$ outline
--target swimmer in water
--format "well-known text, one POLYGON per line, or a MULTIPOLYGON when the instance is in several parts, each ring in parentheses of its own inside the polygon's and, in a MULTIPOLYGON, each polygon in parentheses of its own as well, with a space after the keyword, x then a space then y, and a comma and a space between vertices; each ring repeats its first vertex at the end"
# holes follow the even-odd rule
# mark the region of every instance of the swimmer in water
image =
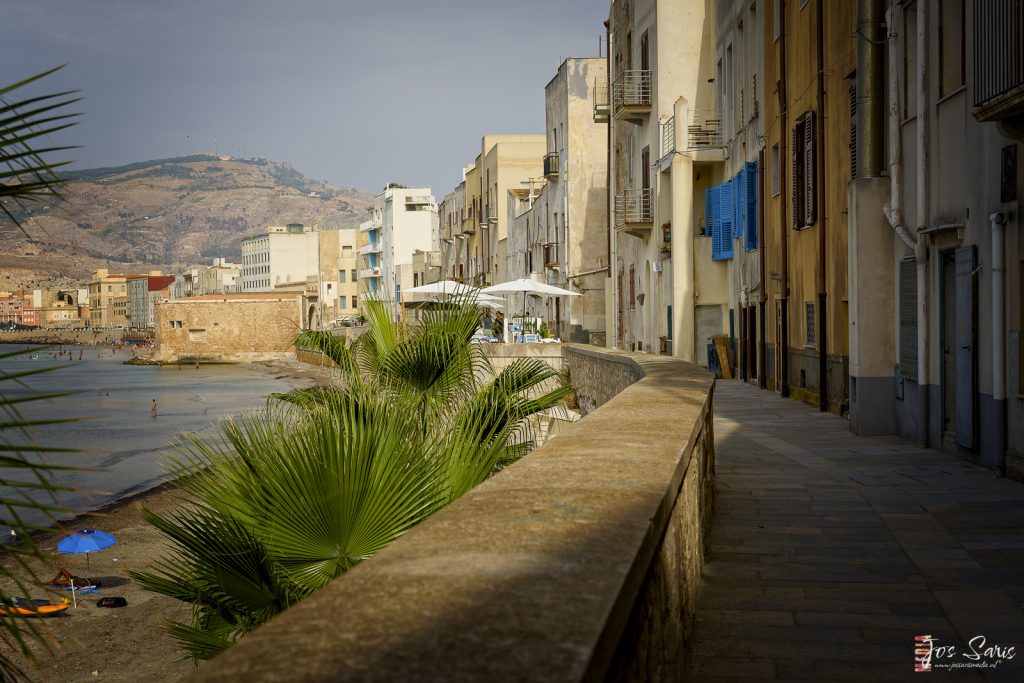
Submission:
POLYGON ((157 404, 156 399, 153 399, 150 414, 152 418, 156 418, 157 416, 157 404))

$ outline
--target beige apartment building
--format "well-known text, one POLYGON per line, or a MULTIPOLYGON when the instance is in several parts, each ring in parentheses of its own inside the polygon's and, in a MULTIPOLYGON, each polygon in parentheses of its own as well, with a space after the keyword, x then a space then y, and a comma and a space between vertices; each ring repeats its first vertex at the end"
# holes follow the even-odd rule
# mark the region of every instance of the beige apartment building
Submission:
POLYGON ((546 149, 545 137, 541 135, 484 135, 481 141, 481 151, 474 163, 463 168, 464 180, 439 206, 439 217, 450 216, 450 226, 441 220, 441 241, 451 240, 449 249, 442 247, 442 270, 458 280, 480 286, 487 286, 508 280, 508 254, 509 220, 507 208, 508 191, 525 187, 531 182, 540 183, 543 179, 543 159, 546 149))
POLYGON ((564 340, 605 345, 606 282, 610 276, 607 219, 607 127, 593 118, 596 92, 607 79, 607 62, 601 58, 572 58, 564 61, 545 89, 546 149, 542 164, 543 178, 529 179, 526 186, 507 190, 507 210, 509 214, 508 247, 508 279, 528 278, 580 293, 580 297, 560 297, 539 299, 528 303, 528 315, 543 317, 551 331, 564 340))
POLYGON ((720 114, 716 112, 713 5, 712 1, 644 0, 615 0, 611 5, 608 27, 610 97, 597 101, 594 117, 609 123, 611 152, 610 195, 612 284, 607 342, 611 348, 668 353, 689 361, 707 364, 707 344, 712 336, 729 331, 730 299, 728 249, 714 247, 713 234, 706 222, 705 191, 725 178, 720 114))
MULTIPOLYGON (((133 274, 111 274, 108 269, 99 269, 93 272, 88 286, 90 315, 89 319, 91 327, 127 326, 129 321, 128 278, 138 276, 133 274)), ((157 276, 161 275, 161 271, 151 271, 149 275, 157 276)))

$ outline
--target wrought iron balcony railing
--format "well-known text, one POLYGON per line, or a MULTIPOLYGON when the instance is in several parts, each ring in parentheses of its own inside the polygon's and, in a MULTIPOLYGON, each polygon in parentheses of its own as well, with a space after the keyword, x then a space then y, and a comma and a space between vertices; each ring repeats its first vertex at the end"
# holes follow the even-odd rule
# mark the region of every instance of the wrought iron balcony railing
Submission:
POLYGON ((618 118, 631 118, 648 113, 651 107, 652 99, 652 72, 648 69, 643 70, 628 70, 623 72, 613 84, 612 92, 613 102, 613 115, 618 118))
POLYGON ((652 200, 653 194, 651 188, 642 188, 640 189, 629 189, 618 192, 615 198, 615 217, 617 226, 627 226, 639 224, 648 224, 652 222, 652 200))
POLYGON ((722 123, 720 113, 716 110, 691 110, 688 128, 688 149, 692 150, 701 149, 717 148, 723 146, 722 123))

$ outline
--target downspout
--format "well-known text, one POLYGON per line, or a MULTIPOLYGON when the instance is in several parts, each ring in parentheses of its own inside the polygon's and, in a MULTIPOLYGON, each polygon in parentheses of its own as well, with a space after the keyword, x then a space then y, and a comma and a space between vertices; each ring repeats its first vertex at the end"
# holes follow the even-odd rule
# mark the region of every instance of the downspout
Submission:
POLYGON ((778 344, 780 351, 780 366, 778 370, 780 381, 780 393, 784 398, 789 396, 788 326, 789 268, 788 239, 786 177, 786 165, 787 153, 786 142, 788 134, 788 105, 786 85, 786 0, 778 0, 780 7, 781 24, 780 29, 780 44, 778 96, 780 111, 780 232, 782 264, 781 282, 782 294, 780 301, 780 337, 778 344))
POLYGON ((902 129, 900 118, 899 60, 891 8, 886 11, 885 21, 888 32, 888 53, 889 107, 889 148, 890 201, 883 207, 883 213, 896 234, 909 248, 916 249, 916 243, 903 223, 901 190, 902 186, 902 165, 901 161, 902 141, 902 129))
POLYGON ((929 352, 928 261, 928 246, 926 229, 928 225, 928 144, 929 136, 928 39, 928 27, 930 19, 929 2, 918 3, 917 32, 917 190, 917 243, 916 248, 918 327, 917 333, 918 345, 918 390, 919 414, 918 443, 924 448, 929 446, 929 352))
POLYGON ((1005 473, 1006 438, 1007 421, 1006 414, 1005 307, 1005 263, 1004 232, 1006 216, 998 211, 990 216, 992 235, 992 308, 993 364, 993 449, 995 457, 995 471, 1001 475, 1005 473))
POLYGON ((825 107, 824 10, 828 3, 819 2, 816 7, 817 37, 816 44, 818 73, 817 78, 817 102, 818 112, 816 126, 818 175, 817 179, 818 201, 818 292, 817 299, 818 319, 819 411, 824 412, 829 411, 827 369, 828 371, 827 354, 828 345, 826 301, 827 297, 826 258, 827 253, 826 236, 827 217, 826 188, 825 124, 827 120, 825 107))
POLYGON ((607 162, 606 166, 607 214, 608 220, 607 245, 609 276, 611 287, 611 320, 606 320, 606 345, 609 335, 612 341, 610 348, 618 350, 621 341, 618 336, 619 299, 617 269, 617 247, 614 232, 614 176, 612 169, 614 142, 614 132, 612 110, 612 60, 613 34, 610 30, 609 22, 605 20, 606 34, 606 70, 608 106, 607 139, 607 162), (608 334, 609 327, 612 332, 608 334))
POLYGON ((767 388, 766 365, 766 342, 765 338, 766 326, 765 318, 767 302, 767 285, 768 279, 766 269, 765 215, 764 207, 766 198, 765 189, 767 185, 765 177, 765 155, 763 147, 758 154, 759 176, 758 174, 760 200, 757 204, 758 208, 758 236, 760 271, 760 290, 758 323, 759 329, 757 355, 757 376, 759 388, 763 389, 767 388))

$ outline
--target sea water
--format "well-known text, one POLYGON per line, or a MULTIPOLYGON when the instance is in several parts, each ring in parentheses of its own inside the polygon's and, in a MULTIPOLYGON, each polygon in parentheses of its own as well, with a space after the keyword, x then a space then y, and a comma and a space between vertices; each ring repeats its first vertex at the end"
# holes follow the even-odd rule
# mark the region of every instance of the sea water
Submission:
MULTIPOLYGON (((223 418, 263 408, 270 393, 288 391, 293 385, 244 366, 230 365, 136 366, 123 363, 132 356, 130 351, 115 351, 109 347, 67 346, 46 347, 31 353, 0 360, 0 372, 7 374, 52 366, 56 370, 23 378, 24 387, 12 381, 0 382, 0 390, 7 399, 37 393, 71 393, 67 396, 19 405, 20 413, 28 419, 74 418, 74 422, 33 427, 27 436, 36 444, 79 449, 78 453, 53 453, 42 456, 47 463, 76 466, 80 471, 54 473, 53 483, 76 488, 75 492, 59 494, 59 504, 75 514, 151 488, 167 479, 166 463, 172 446, 181 433, 210 433, 223 418), (151 416, 154 398, 156 402, 156 417, 151 416)), ((3 435, 8 442, 25 440, 9 429, 3 435)), ((20 348, 14 345, 0 345, 0 354, 20 348)), ((2 489, 0 496, 9 497, 14 491, 2 489)), ((0 477, 9 477, 11 472, 0 469, 0 477)), ((38 516, 32 515, 32 524, 44 521, 38 516)))

